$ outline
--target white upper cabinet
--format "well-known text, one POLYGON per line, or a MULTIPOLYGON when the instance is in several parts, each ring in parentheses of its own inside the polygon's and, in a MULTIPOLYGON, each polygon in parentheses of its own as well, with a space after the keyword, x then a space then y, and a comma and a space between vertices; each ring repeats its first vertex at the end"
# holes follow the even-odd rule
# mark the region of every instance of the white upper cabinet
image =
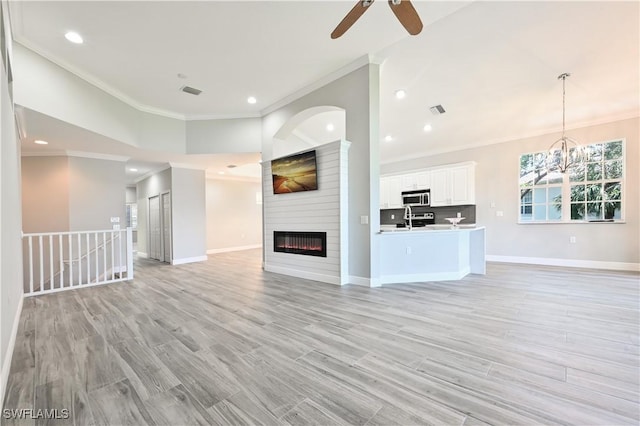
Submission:
POLYGON ((402 191, 406 191, 426 189, 430 188, 430 171, 422 171, 420 172, 412 173, 410 174, 402 175, 402 191))
POLYGON ((475 204, 475 163, 465 163, 459 165, 448 167, 439 168, 431 171, 431 206, 464 205, 471 204, 475 204))
POLYGON ((399 208, 403 207, 401 194, 402 190, 402 176, 392 176, 388 177, 382 177, 380 180, 380 209, 395 208, 399 208))
POLYGON ((401 191, 430 189, 430 204, 435 207, 440 206, 475 204, 475 163, 469 162, 446 166, 400 175, 381 177, 381 183, 380 208, 395 208, 402 207, 401 191))

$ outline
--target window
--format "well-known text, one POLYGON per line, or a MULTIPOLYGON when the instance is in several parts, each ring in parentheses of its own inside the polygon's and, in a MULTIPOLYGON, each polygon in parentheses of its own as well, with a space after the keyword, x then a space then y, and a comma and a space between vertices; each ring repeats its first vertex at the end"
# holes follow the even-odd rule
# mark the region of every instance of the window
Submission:
POLYGON ((131 227, 133 229, 137 229, 137 203, 128 203, 130 204, 126 204, 126 225, 127 227, 131 227))
POLYGON ((603 221, 622 220, 623 189, 624 183, 624 143, 621 139, 609 142, 590 144, 585 147, 586 157, 585 162, 573 167, 564 174, 547 170, 546 165, 548 152, 528 153, 520 156, 520 210, 519 219, 521 223, 536 222, 603 221))

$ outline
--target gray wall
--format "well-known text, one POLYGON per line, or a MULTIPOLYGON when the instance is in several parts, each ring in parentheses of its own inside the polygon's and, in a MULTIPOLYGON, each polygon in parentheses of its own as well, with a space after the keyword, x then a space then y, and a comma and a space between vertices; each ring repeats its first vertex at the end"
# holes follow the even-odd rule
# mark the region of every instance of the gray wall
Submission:
POLYGON ((127 186, 125 190, 125 200, 126 204, 137 203, 137 193, 136 186, 127 186))
POLYGON ((261 149, 261 118, 242 118, 238 119, 200 120, 186 121, 187 154, 217 153, 240 152, 259 152, 261 149))
POLYGON ((171 178, 172 186, 172 234, 173 256, 172 263, 179 263, 206 260, 206 203, 205 174, 204 170, 196 170, 176 168, 172 168, 171 178))
POLYGON ((76 157, 69 157, 69 231, 103 230, 112 228, 110 217, 119 217, 121 227, 125 228, 125 191, 126 185, 125 168, 123 162, 76 157))
POLYGON ((125 227, 125 190, 126 185, 124 163, 115 161, 76 157, 54 156, 22 157, 22 185, 23 229, 25 233, 36 232, 81 231, 111 229, 110 217, 120 217, 120 226, 125 227))
POLYGON ((256 204, 256 193, 261 193, 261 185, 259 181, 254 182, 217 179, 206 179, 206 213, 207 251, 230 249, 247 246, 262 244, 262 204, 256 204))
POLYGON ((375 234, 379 228, 379 65, 369 64, 354 71, 270 113, 263 118, 263 160, 272 159, 273 148, 275 143, 273 136, 290 118, 307 109, 320 106, 336 106, 346 111, 346 139, 352 143, 349 153, 348 176, 349 187, 348 224, 349 233, 348 246, 349 276, 362 283, 368 282, 370 277, 374 283, 379 277, 378 263, 370 260, 379 258, 378 238, 375 234), (369 224, 363 226, 360 222, 360 216, 368 216, 369 224))
POLYGON ((137 250, 140 255, 147 257, 148 253, 148 198, 152 197, 171 190, 171 169, 168 168, 161 171, 157 172, 137 183, 137 194, 138 216, 137 250))
POLYGON ((65 156, 49 156, 45 157, 22 157, 22 210, 23 232, 29 233, 69 231, 69 158, 65 156))
POLYGON ((546 150, 561 135, 557 134, 546 135, 395 163, 386 164, 381 167, 382 173, 391 173, 465 161, 476 161, 476 205, 477 223, 487 227, 487 251, 488 255, 536 258, 549 258, 609 262, 639 263, 640 259, 639 239, 640 231, 640 185, 639 119, 635 118, 605 124, 569 130, 568 135, 585 144, 622 138, 626 138, 625 224, 606 223, 574 224, 517 224, 519 208, 519 156, 524 153, 546 150), (570 236, 576 236, 576 243, 570 243, 570 236), (505 215, 500 217, 495 214, 501 210, 505 215), (490 207, 495 202, 495 208, 490 207))
MULTIPOLYGON (((6 382, 8 375, 13 348, 11 342, 13 334, 17 330, 18 318, 22 301, 22 233, 20 182, 20 144, 15 126, 14 110, 9 96, 7 75, 4 67, 0 64, 0 238, 1 242, 0 249, 0 364, 1 368, 0 383, 0 398, 4 398, 6 382)), ((6 10, 4 10, 5 26, 7 44, 11 46, 11 32, 6 10)))

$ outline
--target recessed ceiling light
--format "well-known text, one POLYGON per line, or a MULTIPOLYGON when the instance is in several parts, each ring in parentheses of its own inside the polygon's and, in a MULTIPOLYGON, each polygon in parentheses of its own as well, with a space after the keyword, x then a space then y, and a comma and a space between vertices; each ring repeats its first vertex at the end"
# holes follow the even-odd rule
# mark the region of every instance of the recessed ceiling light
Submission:
POLYGON ((387 135, 384 140, 387 142, 389 142, 393 141, 393 137, 391 135, 387 135))
POLYGON ((400 89, 395 92, 396 99, 402 99, 406 97, 406 91, 402 89, 400 89))
POLYGON ((332 123, 328 123, 326 127, 327 131, 332 132, 335 128, 335 127, 332 123))
POLYGON ((432 131, 432 126, 429 124, 425 124, 425 127, 424 125, 423 129, 425 132, 429 132, 432 131))
POLYGON ((78 33, 71 31, 70 31, 65 34, 65 38, 69 41, 75 44, 81 44, 83 43, 83 39, 78 33))
POLYGON ((218 174, 223 175, 226 173, 223 171, 219 171, 218 174))
POLYGON ((34 143, 36 144, 43 145, 47 145, 48 143, 47 141, 41 140, 35 140, 34 143))
POLYGON ((257 103, 257 99, 255 97, 251 96, 247 99, 247 102, 250 104, 255 104, 257 103))
POLYGON ((136 168, 130 168, 129 171, 133 172, 137 172, 139 170, 136 168))

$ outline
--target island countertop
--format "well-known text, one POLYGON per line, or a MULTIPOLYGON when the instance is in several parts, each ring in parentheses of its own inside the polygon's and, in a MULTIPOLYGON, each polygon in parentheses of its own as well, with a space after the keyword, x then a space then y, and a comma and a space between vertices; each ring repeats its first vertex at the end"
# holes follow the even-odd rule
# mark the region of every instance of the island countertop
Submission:
POLYGON ((407 228, 394 228, 390 226, 381 225, 381 228, 378 234, 397 234, 435 232, 448 232, 471 231, 486 228, 483 226, 478 226, 474 224, 461 224, 455 227, 448 224, 439 224, 435 225, 427 225, 423 227, 415 227, 411 229, 407 228))

